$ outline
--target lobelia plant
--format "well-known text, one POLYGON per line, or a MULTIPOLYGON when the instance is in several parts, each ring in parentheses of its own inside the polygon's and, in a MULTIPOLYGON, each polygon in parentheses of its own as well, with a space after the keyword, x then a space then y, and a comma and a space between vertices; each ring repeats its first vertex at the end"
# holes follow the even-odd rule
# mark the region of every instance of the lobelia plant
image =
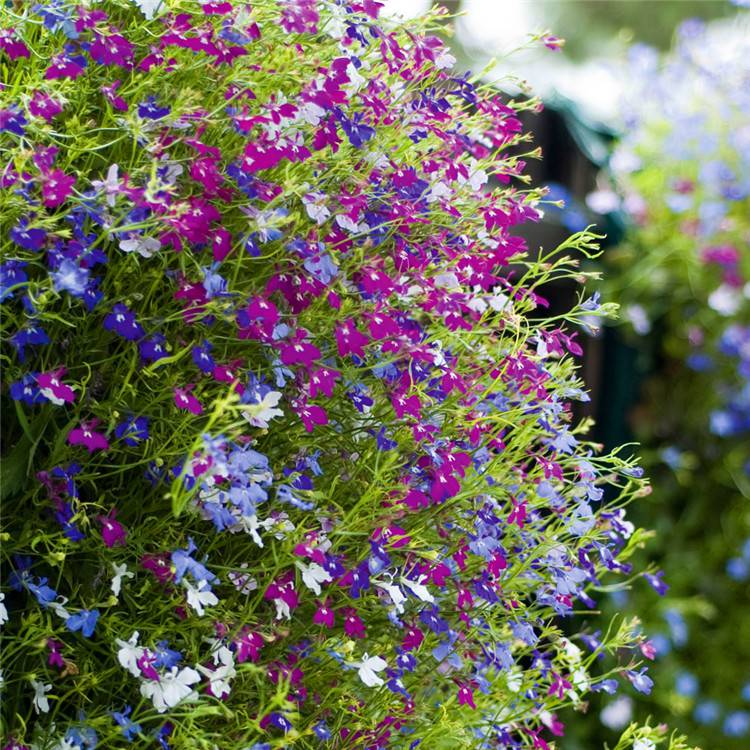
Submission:
POLYGON ((648 710, 671 708, 695 737, 710 746, 745 749, 750 731, 750 688, 745 667, 750 625, 743 602, 750 570, 750 525, 746 506, 750 491, 750 282, 750 92, 750 20, 745 13, 731 23, 712 29, 692 20, 679 29, 675 49, 662 61, 652 49, 633 48, 625 132, 611 160, 616 184, 632 222, 624 243, 610 255, 605 294, 622 304, 631 330, 648 343, 655 364, 632 423, 657 490, 639 509, 641 522, 656 526, 672 595, 656 605, 638 599, 628 604, 644 614, 659 655, 659 688, 648 702, 648 710))
MULTIPOLYGON (((618 678, 645 692, 652 684, 640 659, 651 652, 634 619, 620 621, 598 638, 571 615, 593 608, 604 574, 633 575, 627 559, 647 536, 625 520, 624 506, 648 489, 632 459, 600 455, 572 418, 571 401, 587 399, 575 369, 579 346, 567 328, 609 310, 589 300, 562 317, 545 316, 544 284, 562 277, 584 278, 575 255, 594 253, 596 237, 582 231, 553 252, 529 255, 513 228, 538 217, 541 192, 524 187, 519 110, 526 106, 450 70, 453 59, 437 36, 439 12, 407 26, 378 18, 380 2, 291 0, 68 3, 58 0, 2 8, 2 129, 3 523, 3 729, 6 750, 143 746, 170 748, 548 748, 565 729, 557 713, 566 706, 584 709, 587 693, 618 690, 618 678)), ((685 747, 660 726, 631 728, 619 748, 685 747)))

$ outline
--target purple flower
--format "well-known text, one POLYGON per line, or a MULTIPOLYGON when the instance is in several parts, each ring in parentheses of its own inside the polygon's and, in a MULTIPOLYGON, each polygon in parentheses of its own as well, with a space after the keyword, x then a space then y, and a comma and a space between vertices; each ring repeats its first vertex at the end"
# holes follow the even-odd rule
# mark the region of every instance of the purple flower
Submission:
POLYGON ((136 446, 141 442, 148 439, 149 435, 149 420, 146 416, 134 417, 130 416, 124 421, 119 423, 115 429, 115 435, 118 439, 122 439, 125 444, 132 447, 136 446))
POLYGON ((448 623, 439 616, 439 611, 437 607, 423 609, 419 614, 420 621, 428 627, 435 633, 439 633, 448 632, 449 628, 448 623))
POLYGON ((112 313, 104 318, 104 328, 113 332, 128 340, 136 341, 145 335, 144 329, 138 323, 134 313, 125 305, 121 303, 114 304, 112 313))
POLYGON ((646 580, 660 596, 664 596, 670 587, 663 581, 664 571, 659 570, 655 574, 647 573, 642 574, 646 580))
POLYGON ((27 263, 16 259, 11 259, 0 265, 0 303, 13 296, 12 287, 22 284, 29 280, 26 273, 23 269, 27 266, 27 263))
POLYGON ((14 106, 7 109, 0 110, 0 132, 7 131, 20 136, 24 136, 24 127, 27 123, 27 120, 18 108, 14 106))
POLYGON ((84 609, 77 614, 70 616, 66 621, 66 628, 72 632, 81 631, 82 635, 87 638, 92 636, 100 614, 97 609, 89 610, 84 609))
POLYGON ((646 695, 650 694, 654 683, 646 673, 648 667, 644 667, 638 672, 630 670, 625 673, 627 677, 637 691, 646 695))
POLYGON ((89 53, 94 61, 104 65, 116 65, 127 67, 131 65, 133 57, 134 47, 126 38, 119 34, 112 34, 106 37, 95 32, 95 39, 89 49, 89 53))
POLYGON ((360 148, 375 135, 375 130, 371 127, 362 123, 362 113, 355 113, 353 119, 349 119, 342 111, 337 109, 336 116, 351 144, 356 148, 360 148))
POLYGON ((146 362, 154 362, 167 356, 167 352, 165 347, 166 339, 164 335, 157 333, 143 340, 139 344, 139 351, 141 359, 146 362))
POLYGON ((156 103, 155 96, 151 96, 138 105, 138 114, 141 118, 153 120, 158 120, 170 114, 171 110, 169 107, 159 107, 156 103))
POLYGON ((21 380, 11 383, 9 390, 11 398, 16 401, 20 401, 29 405, 43 403, 47 400, 37 385, 36 376, 32 373, 26 373, 21 380))
POLYGON ((43 246, 47 237, 46 231, 40 228, 27 228, 27 221, 21 220, 18 225, 11 229, 9 235, 11 240, 23 248, 34 251, 40 250, 43 246))

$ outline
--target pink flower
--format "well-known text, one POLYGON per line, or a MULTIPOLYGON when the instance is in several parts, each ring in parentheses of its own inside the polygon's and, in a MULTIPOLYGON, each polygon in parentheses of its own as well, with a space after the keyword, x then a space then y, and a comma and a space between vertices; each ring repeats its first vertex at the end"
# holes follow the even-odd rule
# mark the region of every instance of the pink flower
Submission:
POLYGON ((362 358, 365 356, 364 348, 369 342, 369 338, 358 330, 352 320, 348 320, 343 323, 336 326, 335 333, 339 355, 342 357, 350 353, 362 358))
POLYGON ((313 622, 320 625, 324 626, 329 629, 333 628, 335 621, 335 614, 330 605, 330 599, 326 599, 323 603, 317 601, 317 608, 313 616, 313 622))
POLYGON ((264 644, 264 640, 260 634, 244 629, 239 638, 235 640, 236 651, 235 654, 238 662, 243 663, 247 661, 257 662, 260 655, 260 651, 264 644))
POLYGON ((193 415, 199 415, 203 412, 203 408, 200 402, 190 391, 194 388, 194 383, 184 387, 185 388, 174 387, 174 401, 177 407, 181 409, 190 411, 193 415))
POLYGON ((402 330, 394 318, 383 313, 375 313, 370 316, 369 323, 369 329, 371 337, 377 340, 398 335, 402 330))
POLYGON ((75 399, 75 394, 71 387, 64 383, 62 383, 60 379, 65 372, 65 368, 60 369, 37 375, 36 379, 42 393, 48 400, 57 405, 61 405, 64 403, 72 403, 75 399))
POLYGON ((458 705, 469 705, 473 709, 477 709, 474 700, 473 688, 468 684, 461 684, 458 691, 458 705))
POLYGON ((515 523, 521 531, 524 526, 527 513, 527 509, 526 502, 520 502, 513 501, 513 508, 508 517, 508 523, 515 523))
POLYGON ((560 51, 565 44, 565 40, 550 34, 541 37, 541 40, 546 47, 554 51, 560 51))
POLYGON ((310 382, 309 389, 311 398, 315 398, 320 393, 324 393, 328 398, 332 397, 335 384, 337 379, 341 377, 340 371, 325 367, 321 367, 310 372, 310 382))
POLYGON ((440 472, 435 475, 431 485, 431 496, 434 502, 439 503, 447 499, 456 495, 460 489, 460 484, 456 478, 450 473, 440 472))
POLYGON ((126 532, 122 525, 115 519, 116 511, 113 507, 107 516, 98 516, 98 520, 102 526, 102 537, 105 544, 109 549, 117 545, 124 545, 126 538, 126 532))
POLYGON ((89 52, 93 60, 103 65, 117 65, 128 67, 132 64, 134 47, 126 38, 119 34, 112 34, 106 37, 95 32, 95 40, 91 45, 89 52))
POLYGON ((56 169, 48 172, 43 175, 42 188, 43 201, 45 206, 49 208, 53 208, 62 204, 72 192, 76 180, 74 176, 66 175, 61 169, 56 169))
POLYGON ((84 73, 84 67, 70 59, 61 53, 52 57, 51 64, 45 72, 45 79, 50 80, 65 78, 75 79, 84 73))
POLYGON ((0 29, 0 49, 4 50, 12 61, 20 57, 24 57, 28 58, 30 55, 30 51, 23 41, 19 39, 14 28, 0 29))
POLYGON ((286 365, 301 364, 308 366, 314 361, 321 357, 321 351, 315 346, 304 341, 299 341, 294 343, 283 345, 280 351, 280 356, 282 363, 286 365))
POLYGON ((350 609, 345 610, 344 619, 344 628, 345 632, 349 637, 360 638, 364 638, 366 633, 365 625, 354 609, 348 608, 350 609))
POLYGON ((36 90, 29 104, 29 111, 33 116, 42 118, 49 122, 56 116, 62 112, 63 108, 59 102, 44 92, 36 90))
POLYGON ((63 657, 61 657, 60 651, 63 645, 62 643, 54 639, 47 639, 47 647, 49 648, 50 652, 47 663, 51 666, 55 666, 59 668, 64 668, 65 665, 63 657))
POLYGON ((214 231, 212 245, 212 249, 214 260, 218 262, 223 261, 231 251, 232 247, 232 233, 221 227, 214 231))
POLYGON ((107 450, 109 447, 109 443, 106 437, 102 433, 95 432, 95 428, 98 424, 100 420, 94 419, 88 422, 83 422, 79 428, 74 428, 68 435, 68 442, 72 445, 82 445, 91 453, 97 450, 107 450))
POLYGON ((113 108, 119 111, 128 111, 128 103, 115 93, 121 84, 121 80, 115 80, 109 85, 103 85, 100 89, 101 92, 113 108))
POLYGON ((328 424, 329 420, 326 411, 321 407, 314 404, 308 404, 305 400, 297 402, 293 407, 302 421, 307 431, 312 432, 316 425, 323 425, 328 424))
POLYGON ((424 639, 424 635, 420 629, 416 627, 409 627, 407 630, 402 642, 402 648, 406 651, 413 650, 419 648, 424 639))

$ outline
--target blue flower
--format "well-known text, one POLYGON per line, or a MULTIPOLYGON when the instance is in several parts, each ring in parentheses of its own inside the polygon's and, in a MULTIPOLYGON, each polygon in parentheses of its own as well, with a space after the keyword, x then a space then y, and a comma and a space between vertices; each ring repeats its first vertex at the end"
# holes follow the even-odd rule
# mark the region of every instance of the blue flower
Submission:
POLYGON ((69 617, 66 621, 66 628, 72 632, 76 632, 80 630, 83 636, 89 639, 93 634, 100 614, 97 609, 89 610, 84 609, 78 613, 69 617))
POLYGON ((141 732, 141 725, 130 720, 129 717, 132 711, 132 707, 127 705, 123 711, 124 712, 113 712, 112 715, 114 719, 121 728, 122 733, 129 742, 132 742, 136 735, 141 732))
POLYGON ((631 682, 636 690, 641 693, 646 695, 650 694, 653 687, 653 680, 646 674, 647 668, 646 666, 639 671, 627 671, 625 674, 631 682))
POLYGON ((169 107, 159 107, 156 103, 155 96, 150 96, 143 102, 138 105, 138 114, 141 118, 153 120, 158 120, 170 114, 171 110, 169 107))
POLYGON ((121 303, 116 303, 113 308, 112 313, 105 317, 103 324, 104 328, 113 332, 128 340, 137 340, 141 338, 145 335, 145 331, 137 321, 134 313, 125 305, 121 303))
POLYGON ((53 282, 53 286, 56 291, 67 291, 75 297, 82 297, 87 289, 89 277, 89 271, 85 268, 81 268, 75 261, 68 259, 64 259, 55 271, 50 271, 50 276, 53 282))

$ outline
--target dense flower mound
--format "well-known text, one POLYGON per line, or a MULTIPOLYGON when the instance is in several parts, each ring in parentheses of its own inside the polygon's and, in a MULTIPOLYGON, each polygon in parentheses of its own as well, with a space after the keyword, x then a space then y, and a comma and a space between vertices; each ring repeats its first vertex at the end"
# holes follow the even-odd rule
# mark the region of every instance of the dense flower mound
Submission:
MULTIPOLYGON (((540 193, 522 189, 523 162, 509 150, 525 141, 512 102, 450 71, 453 58, 432 31, 436 16, 406 28, 379 21, 377 1, 208 1, 71 3, 59 0, 2 9, 2 285, 4 384, 3 669, 2 725, 8 748, 170 747, 175 748, 543 748, 565 730, 556 712, 623 681, 644 692, 652 685, 640 658, 652 652, 633 620, 582 632, 571 615, 592 607, 604 573, 630 574, 627 557, 644 537, 625 520, 623 506, 646 489, 632 461, 598 455, 572 417, 572 401, 585 399, 572 357, 581 352, 568 326, 603 311, 591 299, 565 316, 545 319, 545 282, 580 274, 574 255, 594 249, 593 237, 582 232, 555 252, 530 256, 513 228, 537 218, 540 193)), ((632 730, 621 746, 649 750, 663 730, 632 730)))
POLYGON ((654 608, 647 621, 651 631, 662 630, 655 643, 663 658, 653 699, 683 715, 686 728, 696 721, 707 746, 746 748, 750 731, 750 686, 745 665, 750 657, 746 582, 750 576, 750 521, 746 499, 750 496, 750 167, 750 21, 746 13, 731 24, 712 29, 692 20, 678 31, 676 48, 663 60, 651 49, 634 48, 631 92, 624 136, 612 159, 617 186, 634 221, 624 245, 612 254, 610 297, 622 303, 632 329, 649 341, 657 363, 637 417, 636 428, 655 487, 651 514, 663 543, 670 596, 654 608))

